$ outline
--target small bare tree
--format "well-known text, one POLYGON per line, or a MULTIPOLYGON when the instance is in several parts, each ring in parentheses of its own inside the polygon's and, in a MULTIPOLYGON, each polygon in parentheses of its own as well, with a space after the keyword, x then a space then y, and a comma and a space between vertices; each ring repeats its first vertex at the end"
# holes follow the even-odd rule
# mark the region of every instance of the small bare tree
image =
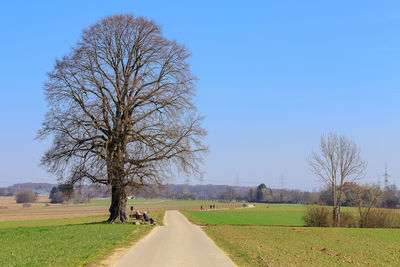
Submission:
POLYGON ((370 185, 366 184, 364 185, 359 187, 356 193, 356 199, 353 201, 357 204, 360 217, 360 228, 365 227, 365 224, 368 219, 371 209, 375 206, 380 202, 382 201, 383 193, 379 186, 377 185, 370 185))
POLYGON ((353 142, 349 140, 344 136, 339 136, 335 133, 331 133, 326 136, 321 136, 320 147, 319 153, 313 151, 311 155, 308 159, 309 164, 313 173, 317 175, 326 185, 332 188, 333 208, 333 221, 335 226, 338 225, 340 218, 340 210, 343 199, 343 184, 346 182, 351 182, 357 180, 363 176, 366 164, 361 158, 360 153, 360 148, 353 142))
POLYGON ((111 186, 112 196, 109 221, 126 221, 126 187, 140 188, 151 185, 160 185, 171 172, 199 173, 199 164, 208 148, 201 143, 206 132, 201 126, 201 119, 197 114, 192 98, 195 92, 196 77, 191 73, 188 61, 190 55, 185 47, 163 37, 159 25, 142 17, 134 17, 130 15, 114 15, 103 19, 83 31, 81 38, 70 54, 57 61, 53 71, 48 74, 49 78, 44 87, 49 108, 38 138, 54 137, 53 146, 47 151, 42 159, 42 164, 70 184, 75 184, 84 180, 111 186))

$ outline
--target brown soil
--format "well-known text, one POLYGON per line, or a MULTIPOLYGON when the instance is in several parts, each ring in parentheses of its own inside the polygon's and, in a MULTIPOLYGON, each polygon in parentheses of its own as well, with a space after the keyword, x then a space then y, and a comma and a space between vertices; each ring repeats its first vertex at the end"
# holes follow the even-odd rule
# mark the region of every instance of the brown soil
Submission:
MULTIPOLYGON (((23 208, 23 204, 17 204, 14 197, 0 197, 0 221, 9 221, 32 220, 48 219, 67 218, 86 217, 109 216, 109 205, 103 205, 99 206, 80 204, 51 204, 45 203, 49 201, 48 196, 44 195, 39 197, 36 203, 32 203, 32 206, 28 208, 23 208)), ((187 201, 180 205, 177 205, 172 202, 169 206, 161 200, 160 202, 149 205, 134 205, 135 210, 154 212, 154 211, 175 210, 199 210, 200 206, 199 202, 195 202, 187 201)), ((218 203, 218 209, 230 207, 230 208, 242 206, 238 203, 218 203)), ((145 202, 141 202, 144 204, 151 204, 145 202)), ((129 211, 129 206, 127 210, 129 211)))

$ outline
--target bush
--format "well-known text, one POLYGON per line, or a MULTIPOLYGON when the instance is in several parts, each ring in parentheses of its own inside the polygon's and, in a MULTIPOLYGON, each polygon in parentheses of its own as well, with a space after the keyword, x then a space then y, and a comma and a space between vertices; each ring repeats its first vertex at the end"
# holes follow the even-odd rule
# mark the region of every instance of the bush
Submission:
POLYGON ((365 211, 361 213, 360 220, 360 227, 365 228, 393 228, 400 227, 400 215, 396 210, 386 209, 371 209, 369 212, 365 211))
POLYGON ((22 207, 25 208, 29 208, 33 206, 29 203, 24 203, 22 207))
POLYGON ((311 206, 306 206, 306 212, 303 218, 307 226, 318 227, 326 227, 330 225, 330 219, 331 213, 329 208, 321 206, 317 206, 309 205, 311 206))
POLYGON ((38 196, 39 195, 35 192, 29 189, 28 190, 24 190, 20 191, 15 195, 16 201, 18 203, 31 203, 36 201, 38 196))
POLYGON ((340 216, 339 227, 348 227, 355 228, 359 226, 359 221, 355 218, 355 214, 351 212, 345 211, 341 211, 340 216))

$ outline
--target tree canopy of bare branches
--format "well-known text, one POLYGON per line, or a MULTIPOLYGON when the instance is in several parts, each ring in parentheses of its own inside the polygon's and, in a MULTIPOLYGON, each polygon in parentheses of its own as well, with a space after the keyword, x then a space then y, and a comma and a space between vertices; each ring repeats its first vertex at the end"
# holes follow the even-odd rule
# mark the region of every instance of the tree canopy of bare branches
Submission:
POLYGON ((332 188, 333 208, 333 219, 336 226, 340 219, 340 208, 342 203, 343 193, 343 184, 346 182, 352 182, 362 177, 366 166, 366 162, 362 160, 360 154, 361 150, 354 142, 349 140, 344 136, 339 136, 335 133, 331 133, 326 136, 321 136, 319 152, 313 151, 308 160, 312 172, 318 176, 326 185, 332 188))
POLYGON ((180 171, 194 174, 199 173, 199 166, 208 148, 202 143, 206 132, 201 125, 202 118, 198 114, 192 99, 195 93, 196 77, 191 73, 188 60, 190 54, 185 47, 163 37, 159 25, 142 17, 137 17, 127 14, 106 17, 83 31, 81 38, 69 54, 56 61, 55 67, 48 75, 44 88, 49 108, 38 136, 39 138, 54 137, 52 146, 42 158, 42 164, 71 185, 84 180, 112 186, 112 198, 109 221, 126 221, 126 186, 137 188, 144 186, 161 184, 171 172, 180 171))

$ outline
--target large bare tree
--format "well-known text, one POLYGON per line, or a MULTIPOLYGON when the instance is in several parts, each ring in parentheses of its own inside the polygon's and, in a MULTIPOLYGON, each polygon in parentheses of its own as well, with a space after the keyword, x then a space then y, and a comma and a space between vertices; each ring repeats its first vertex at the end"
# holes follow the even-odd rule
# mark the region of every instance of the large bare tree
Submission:
POLYGON ((201 126, 201 119, 198 115, 192 99, 195 93, 195 85, 196 77, 191 73, 188 60, 190 54, 185 47, 162 36, 161 29, 153 21, 127 14, 106 17, 83 31, 81 38, 72 49, 71 53, 56 61, 55 67, 48 75, 44 88, 49 108, 38 136, 39 138, 54 137, 52 146, 42 158, 42 163, 50 171, 59 175, 60 179, 72 184, 85 180, 111 186, 112 196, 109 221, 126 221, 126 188, 140 188, 144 186, 161 184, 167 176, 178 171, 195 174, 199 172, 199 164, 208 148, 202 142, 206 132, 201 126))
POLYGON ((332 188, 333 208, 333 220, 336 227, 338 225, 340 218, 340 210, 343 200, 343 186, 345 182, 351 182, 357 180, 363 176, 366 164, 361 158, 360 153, 360 149, 354 142, 349 140, 344 136, 339 136, 335 133, 331 133, 326 136, 321 136, 319 153, 313 151, 308 160, 310 166, 313 173, 317 175, 329 188, 332 188))

